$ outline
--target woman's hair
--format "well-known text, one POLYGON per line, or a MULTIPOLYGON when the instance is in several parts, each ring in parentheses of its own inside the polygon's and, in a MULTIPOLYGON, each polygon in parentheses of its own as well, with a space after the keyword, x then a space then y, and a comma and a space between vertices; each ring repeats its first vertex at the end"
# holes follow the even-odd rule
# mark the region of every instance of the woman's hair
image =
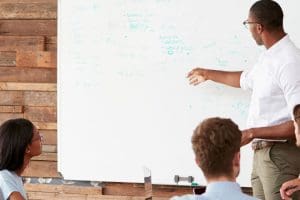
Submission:
POLYGON ((11 119, 4 122, 0 127, 0 170, 7 169, 5 170, 14 171, 18 170, 22 168, 24 162, 24 158, 27 146, 31 144, 33 136, 34 126, 29 120, 21 118, 17 119, 11 119))

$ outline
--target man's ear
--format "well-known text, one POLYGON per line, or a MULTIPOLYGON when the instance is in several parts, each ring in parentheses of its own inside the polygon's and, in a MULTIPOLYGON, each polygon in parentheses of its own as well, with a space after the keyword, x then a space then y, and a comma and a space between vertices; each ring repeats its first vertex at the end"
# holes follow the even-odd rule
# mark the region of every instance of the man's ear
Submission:
POLYGON ((198 160, 195 156, 195 161, 198 167, 200 167, 200 163, 199 158, 198 160))
POLYGON ((257 24, 256 27, 258 33, 262 33, 264 29, 263 25, 261 24, 257 24))
POLYGON ((233 167, 240 167, 240 151, 236 152, 238 153, 235 153, 233 160, 233 167))

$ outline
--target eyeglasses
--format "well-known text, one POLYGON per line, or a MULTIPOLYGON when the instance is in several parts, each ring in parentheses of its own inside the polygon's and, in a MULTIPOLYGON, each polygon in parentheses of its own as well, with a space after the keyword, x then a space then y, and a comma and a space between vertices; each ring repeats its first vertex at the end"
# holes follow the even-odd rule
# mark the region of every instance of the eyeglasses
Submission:
POLYGON ((32 142, 39 140, 40 140, 43 144, 44 140, 43 134, 42 136, 39 132, 38 134, 38 137, 34 138, 32 138, 32 142))
POLYGON ((247 20, 245 20, 244 22, 243 20, 243 24, 247 30, 248 28, 249 30, 249 25, 252 24, 261 24, 257 22, 251 22, 247 20))

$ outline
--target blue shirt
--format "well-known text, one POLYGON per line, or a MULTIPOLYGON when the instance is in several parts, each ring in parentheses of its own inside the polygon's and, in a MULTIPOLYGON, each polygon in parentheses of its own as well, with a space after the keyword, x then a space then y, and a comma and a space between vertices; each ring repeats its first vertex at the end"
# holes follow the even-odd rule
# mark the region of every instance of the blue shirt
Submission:
POLYGON ((26 197, 26 193, 23 186, 22 178, 15 173, 7 170, 0 170, 0 200, 4 200, 8 199, 10 195, 14 192, 18 192, 22 195, 24 199, 28 199, 26 197))
POLYGON ((179 197, 174 197, 170 199, 173 200, 258 200, 258 199, 243 193, 238 183, 234 182, 225 181, 223 182, 214 182, 207 185, 205 193, 204 193, 200 195, 186 195, 179 197))

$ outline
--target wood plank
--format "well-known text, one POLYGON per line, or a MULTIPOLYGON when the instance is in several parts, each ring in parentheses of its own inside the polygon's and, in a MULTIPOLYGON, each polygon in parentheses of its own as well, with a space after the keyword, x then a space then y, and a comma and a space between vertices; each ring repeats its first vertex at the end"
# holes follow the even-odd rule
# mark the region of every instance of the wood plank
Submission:
POLYGON ((57 34, 57 21, 55 20, 27 20, 21 19, 23 20, 0 20, 0 35, 19 36, 56 36, 57 34))
POLYGON ((43 151, 44 152, 53 153, 57 153, 57 146, 55 145, 44 145, 44 143, 42 147, 43 151))
MULTIPOLYGON (((43 192, 47 193, 64 194, 72 193, 73 194, 77 194, 76 187, 78 187, 78 193, 80 197, 83 194, 87 194, 86 198, 92 200, 92 199, 97 200, 101 200, 105 199, 112 200, 134 199, 138 199, 142 198, 144 200, 144 184, 124 183, 105 183, 100 192, 101 187, 80 186, 80 181, 76 183, 78 186, 71 185, 69 190, 64 189, 65 184, 32 184, 28 183, 24 185, 27 192, 32 194, 36 192, 42 192, 35 196, 30 196, 37 199, 44 199, 48 197, 46 193, 47 197, 43 196, 43 192), (117 187, 121 191, 125 194, 114 194, 106 195, 105 192, 109 187, 117 187), (132 190, 133 195, 125 195, 128 193, 127 190, 132 190), (138 189, 141 192, 135 193, 138 189), (139 193, 143 195, 139 195, 139 193)), ((177 195, 190 194, 192 193, 192 188, 187 186, 180 186, 158 185, 154 185, 155 190, 157 195, 154 195, 153 199, 160 200, 164 200, 168 199, 173 196, 177 195), (160 194, 161 196, 156 196, 160 194)))
POLYGON ((57 114, 56 107, 39 107, 25 106, 24 109, 24 118, 31 120, 29 121, 40 122, 56 122, 57 120, 57 114))
POLYGON ((32 158, 32 160, 39 161, 57 161, 57 153, 47 152, 42 152, 42 154, 38 156, 32 158))
MULTIPOLYGON (((43 51, 45 48, 45 37, 41 36, 4 36, 0 35, 0 51, 15 51, 19 50, 28 51, 43 51)), ((1 3, 0 6, 1 8, 1 3)))
POLYGON ((57 64, 56 51, 17 51, 16 56, 16 66, 19 67, 39 67, 52 68, 56 68, 57 64))
POLYGON ((4 106, 0 105, 0 113, 23 113, 24 109, 24 107, 22 106, 4 106))
POLYGON ((39 69, 41 68, 27 68, 7 67, 0 67, 0 74, 1 74, 0 78, 0 82, 29 82, 50 83, 56 83, 57 76, 56 71, 58 70, 54 69, 46 68, 39 69))
POLYGON ((57 3, 57 0, 0 0, 0 3, 57 3))
POLYGON ((9 2, 0 2, 0 19, 56 19, 57 15, 57 3, 55 2, 47 2, 25 3, 13 2, 15 3, 9 2))
MULTIPOLYGON (((24 94, 24 105, 27 106, 56 106, 57 104, 57 93, 55 92, 49 92, 31 91, 25 91, 24 94)), ((1 105, 1 101, 0 99, 0 103, 1 105)), ((15 105, 14 103, 13 105, 15 105)))
MULTIPOLYGON (((145 197, 131 196, 125 196, 105 195, 92 195, 72 194, 59 193, 45 192, 31 192, 31 191, 27 193, 28 197, 29 200, 66 200, 64 199, 73 200, 145 200, 145 197)), ((152 199, 155 200, 169 200, 170 198, 153 197, 152 199)), ((25 188, 26 190, 26 185, 25 188)))
MULTIPOLYGON (((16 52, 12 51, 0 51, 0 67, 3 66, 15 66, 16 64, 16 52)), ((0 23, 0 27, 1 29, 1 25, 0 23)))
POLYGON ((45 50, 48 51, 57 51, 57 37, 55 36, 49 37, 47 36, 45 40, 45 50))
POLYGON ((56 84, 50 83, 25 83, 7 82, 0 82, 0 90, 24 90, 31 91, 29 90, 36 91, 56 91, 56 84))
POLYGON ((102 187, 84 186, 69 185, 61 184, 31 184, 27 183, 29 184, 25 184, 25 188, 27 192, 45 192, 58 193, 73 194, 77 194, 96 195, 102 195, 102 187))
POLYGON ((39 52, 38 56, 37 57, 37 65, 38 67, 55 68, 57 67, 57 52, 55 51, 42 51, 44 52, 39 52))
POLYGON ((90 186, 92 187, 82 186, 70 186, 64 185, 62 188, 62 192, 66 194, 78 194, 95 195, 102 195, 102 188, 100 187, 94 187, 90 186))
POLYGON ((65 194, 61 193, 57 193, 39 192, 29 192, 31 193, 27 193, 28 199, 31 200, 67 200, 86 200, 86 196, 88 195, 65 194))
POLYGON ((9 119, 22 118, 23 118, 23 114, 21 113, 0 113, 0 124, 1 124, 7 120, 9 119))
POLYGON ((25 170, 22 176, 29 177, 60 177, 57 171, 57 162, 51 161, 31 161, 28 166, 25 170))
POLYGON ((57 130, 57 123, 45 122, 33 122, 35 126, 39 129, 52 130, 57 130))
MULTIPOLYGON (((141 196, 145 195, 145 193, 144 184, 126 183, 112 183, 110 182, 106 183, 106 182, 102 184, 104 188, 103 193, 105 195, 115 195, 136 196, 141 196)), ((192 188, 187 186, 173 187, 175 186, 165 185, 152 185, 153 191, 153 196, 158 197, 168 197, 178 195, 189 194, 193 193, 192 188)))
POLYGON ((43 134, 44 140, 43 144, 52 145, 57 145, 57 131, 55 130, 50 130, 40 129, 39 131, 42 136, 43 134))
POLYGON ((0 91, 0 97, 6 97, 4 98, 0 98, 0 105, 23 105, 24 103, 24 95, 22 91, 0 91))
MULTIPOLYGON (((56 197, 57 194, 56 193, 46 192, 27 192, 27 196, 28 200, 57 200, 56 197)), ((26 183, 25 185, 25 190, 26 188, 26 183)))

